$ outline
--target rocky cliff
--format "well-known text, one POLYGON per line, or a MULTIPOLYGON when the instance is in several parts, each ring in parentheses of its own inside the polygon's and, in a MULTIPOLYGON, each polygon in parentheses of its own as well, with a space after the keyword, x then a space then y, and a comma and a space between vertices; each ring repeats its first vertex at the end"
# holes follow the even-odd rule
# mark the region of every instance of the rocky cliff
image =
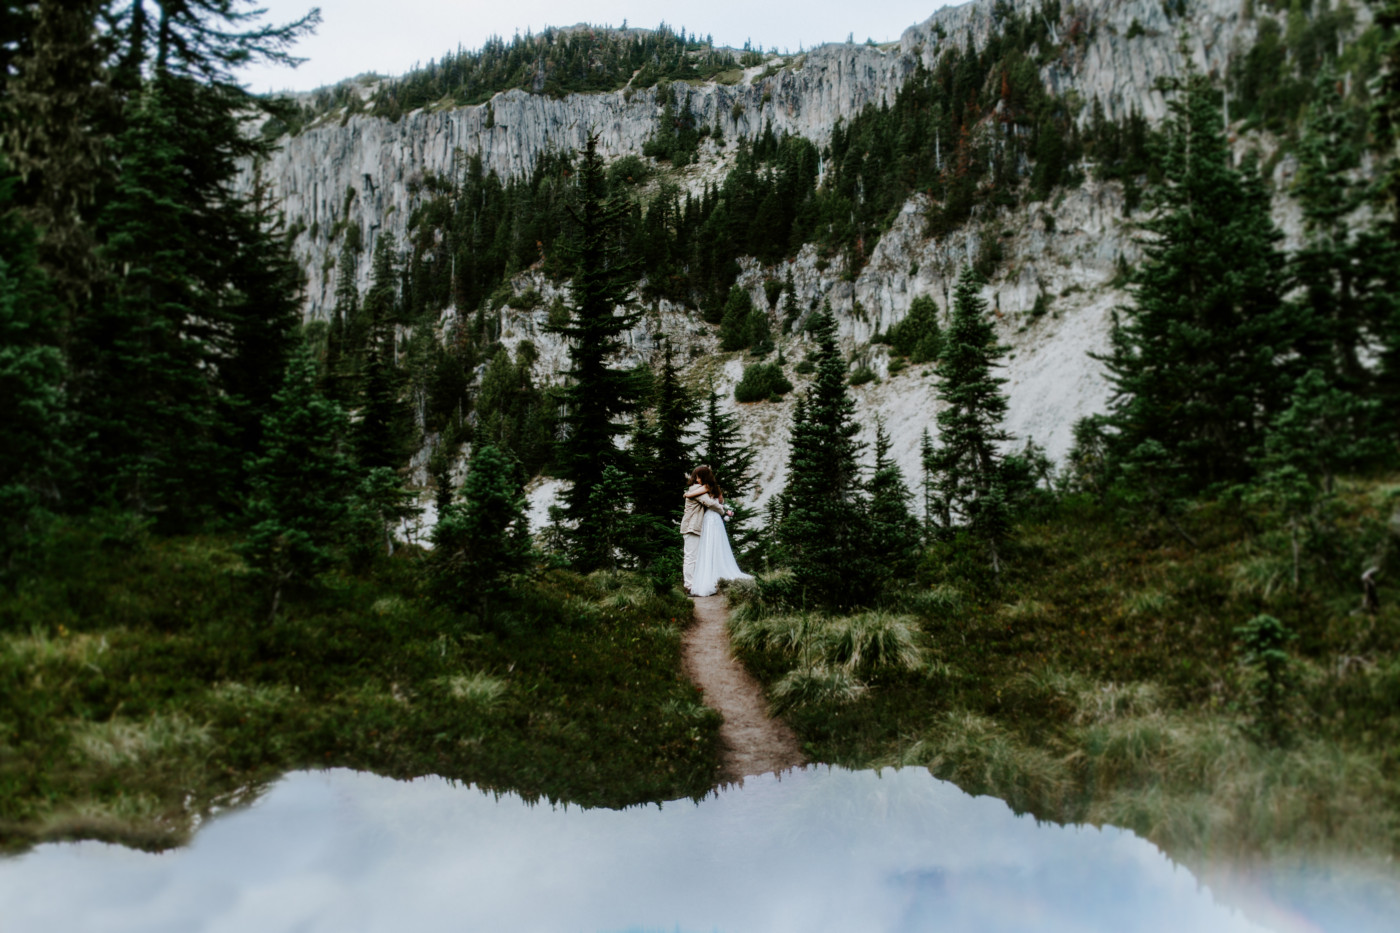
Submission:
MULTIPOLYGON (((1011 351, 1006 369, 1010 429, 1022 440, 1034 439, 1058 459, 1069 449, 1073 421, 1104 406, 1108 390, 1100 368, 1087 354, 1105 349, 1110 311, 1125 298, 1114 282, 1119 261, 1133 262, 1138 252, 1118 184, 1087 182, 1046 202, 1022 207, 988 222, 974 220, 941 239, 924 236, 921 196, 912 198, 852 282, 807 248, 789 263, 803 308, 814 298, 830 300, 850 352, 870 365, 881 379, 854 390, 869 435, 877 413, 888 421, 906 477, 917 477, 919 435, 934 419, 931 371, 916 365, 890 377, 883 350, 869 338, 903 318, 914 296, 930 294, 945 312, 954 277, 991 236, 998 238, 1004 258, 986 292, 1011 351)), ((414 111, 397 122, 361 115, 330 119, 288 140, 266 169, 290 221, 302 230, 294 245, 308 272, 307 317, 324 317, 332 303, 335 251, 330 235, 336 222, 361 223, 368 247, 385 232, 401 243, 425 178, 450 177, 474 154, 503 178, 528 172, 541 152, 578 149, 589 131, 597 131, 605 157, 638 154, 657 123, 661 91, 631 89, 553 99, 520 91, 501 93, 487 105, 414 111)), ((1040 71, 1047 89, 1082 100, 1081 120, 1095 99, 1111 119, 1135 110, 1156 122, 1167 110, 1157 82, 1183 76, 1190 69, 1219 76, 1255 39, 1250 0, 1089 0, 1063 5, 1050 30, 1063 51, 1040 71)), ((766 125, 824 144, 836 123, 873 104, 889 103, 918 67, 931 68, 948 44, 986 43, 1006 0, 977 0, 940 10, 887 46, 827 45, 751 68, 734 84, 675 85, 703 125, 719 126, 727 138, 756 137, 766 125)), ((730 398, 744 361, 716 354, 716 337, 695 315, 662 303, 654 307, 631 337, 634 357, 649 359, 663 333, 683 350, 695 388, 717 387, 730 398)), ((791 395, 788 402, 736 406, 760 446, 760 501, 782 486, 791 395)), ((529 338, 542 350, 538 375, 548 380, 564 358, 565 348, 541 330, 544 312, 506 311, 502 338, 508 345, 529 338)), ((672 178, 692 190, 721 177, 733 153, 706 141, 696 162, 672 178)), ((763 278, 785 276, 787 268, 763 271, 750 263, 739 280, 760 300, 763 278)), ((1287 234, 1297 234, 1288 200, 1280 196, 1276 213, 1287 234)), ((552 294, 556 286, 526 272, 515 285, 552 294)), ((786 338, 789 359, 801 358, 797 338, 786 338)), ((1013 0, 1016 10, 1040 10, 1040 2, 1013 0)), ((368 286, 369 263, 361 262, 361 287, 368 286)), ((1287 161, 1277 167, 1275 182, 1286 181, 1287 161)))

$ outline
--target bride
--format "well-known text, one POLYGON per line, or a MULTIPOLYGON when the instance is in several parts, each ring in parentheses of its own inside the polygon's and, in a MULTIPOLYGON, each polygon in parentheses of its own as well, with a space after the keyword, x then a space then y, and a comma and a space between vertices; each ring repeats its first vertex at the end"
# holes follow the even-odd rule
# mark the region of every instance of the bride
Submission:
MULTIPOLYGON (((706 508, 704 516, 691 590, 691 596, 710 596, 717 592, 719 580, 752 579, 751 575, 746 574, 740 570, 733 555, 725 527, 725 518, 718 512, 706 508)), ((698 468, 695 472, 695 482, 704 487, 686 495, 694 497, 707 493, 722 504, 724 497, 711 468, 707 465, 698 468)), ((726 515, 733 515, 732 511, 726 509, 726 515)))

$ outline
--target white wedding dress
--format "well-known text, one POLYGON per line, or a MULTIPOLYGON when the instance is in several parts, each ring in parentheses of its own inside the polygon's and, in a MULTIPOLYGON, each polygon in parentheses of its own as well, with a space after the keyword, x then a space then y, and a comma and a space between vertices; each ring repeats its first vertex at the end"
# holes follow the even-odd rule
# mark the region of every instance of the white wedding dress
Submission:
POLYGON ((704 517, 691 589, 692 596, 708 596, 716 594, 720 580, 752 579, 751 575, 746 574, 740 570, 732 552, 723 518, 715 511, 706 509, 704 517))

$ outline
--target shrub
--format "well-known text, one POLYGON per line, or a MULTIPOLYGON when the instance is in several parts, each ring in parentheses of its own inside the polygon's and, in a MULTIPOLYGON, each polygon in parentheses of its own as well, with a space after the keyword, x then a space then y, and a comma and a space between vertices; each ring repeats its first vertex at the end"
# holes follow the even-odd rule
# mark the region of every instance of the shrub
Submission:
POLYGON ((859 386, 876 380, 876 375, 872 369, 867 365, 862 365, 853 372, 849 378, 849 384, 852 386, 859 386))
POLYGON ((608 168, 608 176, 609 186, 615 189, 621 184, 640 185, 649 180, 652 175, 652 169, 644 160, 634 155, 628 155, 618 159, 608 168))
POLYGON ((1257 712, 1256 724, 1261 726, 1268 738, 1276 743, 1281 742, 1287 693, 1293 685, 1292 661, 1286 650, 1287 643, 1298 637, 1275 617, 1261 614, 1234 631, 1242 640, 1244 663, 1255 671, 1252 686, 1253 704, 1257 712))
POLYGON ((783 373, 781 366, 775 363, 756 363, 746 367, 743 377, 735 389, 735 400, 742 403, 755 402, 778 397, 791 391, 793 386, 783 373))

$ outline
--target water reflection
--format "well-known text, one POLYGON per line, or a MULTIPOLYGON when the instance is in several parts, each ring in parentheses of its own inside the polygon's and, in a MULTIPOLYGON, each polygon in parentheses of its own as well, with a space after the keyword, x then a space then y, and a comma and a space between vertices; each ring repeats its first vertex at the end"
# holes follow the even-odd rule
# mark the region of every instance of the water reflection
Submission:
POLYGON ((1312 871, 1244 876, 1230 886, 1247 909, 1227 904, 1148 843, 1126 831, 1036 824, 992 798, 973 798, 919 769, 856 773, 823 767, 752 780, 696 805, 688 801, 616 811, 529 806, 513 795, 498 797, 433 778, 405 783, 344 770, 290 774, 252 807, 206 825, 189 848, 155 856, 101 843, 48 845, 0 864, 0 928, 7 933, 35 931, 259 931, 708 931, 1103 931, 1391 930, 1400 901, 1394 879, 1312 871))

